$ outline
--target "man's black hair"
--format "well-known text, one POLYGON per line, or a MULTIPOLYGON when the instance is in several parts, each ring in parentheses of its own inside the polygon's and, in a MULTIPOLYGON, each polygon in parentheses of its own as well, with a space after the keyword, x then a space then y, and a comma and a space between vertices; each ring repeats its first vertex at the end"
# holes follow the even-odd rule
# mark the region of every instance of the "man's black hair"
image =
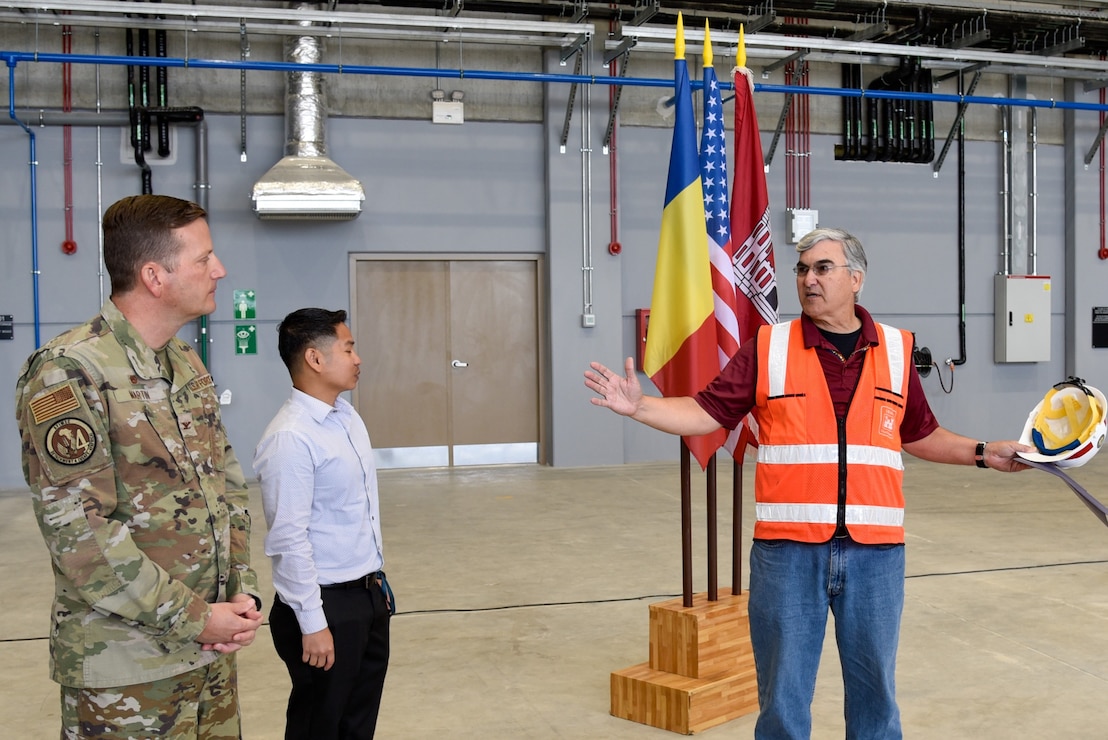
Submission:
POLYGON ((348 314, 343 310, 332 311, 320 308, 302 308, 287 315, 278 326, 278 350, 282 360, 291 373, 296 363, 300 362, 306 349, 320 344, 320 340, 327 338, 334 340, 337 336, 337 326, 345 322, 348 314))

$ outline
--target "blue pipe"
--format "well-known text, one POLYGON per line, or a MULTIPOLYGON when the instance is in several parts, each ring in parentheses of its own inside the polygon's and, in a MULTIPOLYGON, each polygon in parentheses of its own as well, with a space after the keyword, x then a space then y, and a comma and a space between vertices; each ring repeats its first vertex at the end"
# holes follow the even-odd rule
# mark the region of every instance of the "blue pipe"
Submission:
POLYGON ((29 136, 30 175, 31 183, 31 230, 34 326, 34 338, 36 350, 41 346, 41 320, 40 313, 39 280, 40 271, 39 266, 37 204, 37 160, 36 137, 33 131, 17 117, 15 107, 15 76, 16 62, 8 59, 9 73, 9 115, 29 136))
MULTIPOLYGON (((294 62, 279 62, 142 57, 2 51, 0 56, 10 67, 24 61, 30 62, 113 65, 117 66, 140 65, 168 67, 286 72, 315 72, 327 74, 345 74, 385 76, 427 77, 535 82, 673 88, 673 79, 638 78, 585 75, 420 68, 333 64, 306 64, 294 62)), ((761 84, 755 83, 755 92, 787 94, 910 100, 1090 111, 1108 111, 1108 104, 1051 100, 1038 100, 935 93, 904 92, 761 84)), ((720 81, 720 87, 733 90, 733 83, 720 81)), ((691 81, 694 89, 703 88, 703 81, 691 81)))

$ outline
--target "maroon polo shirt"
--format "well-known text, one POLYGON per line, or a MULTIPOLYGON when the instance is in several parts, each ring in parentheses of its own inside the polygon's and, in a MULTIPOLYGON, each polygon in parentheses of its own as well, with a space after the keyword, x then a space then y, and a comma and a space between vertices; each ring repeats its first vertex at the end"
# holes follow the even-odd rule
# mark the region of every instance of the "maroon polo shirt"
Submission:
MULTIPOLYGON (((855 311, 862 325, 855 351, 844 359, 806 314, 800 317, 805 347, 818 353, 837 416, 844 417, 869 348, 879 344, 879 336, 872 317, 863 307, 855 305, 855 311)), ((709 415, 727 429, 734 429, 754 406, 758 376, 756 340, 744 343, 718 377, 694 398, 709 415)), ((909 371, 909 384, 905 412, 900 429, 901 443, 913 442, 926 437, 938 428, 939 424, 928 404, 916 369, 913 363, 909 371)))

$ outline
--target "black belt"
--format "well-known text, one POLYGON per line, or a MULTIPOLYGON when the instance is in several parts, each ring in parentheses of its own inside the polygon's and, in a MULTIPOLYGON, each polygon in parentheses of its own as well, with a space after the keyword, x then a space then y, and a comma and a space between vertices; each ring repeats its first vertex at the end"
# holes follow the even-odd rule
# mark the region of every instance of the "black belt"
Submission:
POLYGON ((368 589, 379 585, 384 579, 385 575, 383 571, 375 571, 350 581, 332 584, 321 584, 319 588, 327 590, 354 589, 368 589))

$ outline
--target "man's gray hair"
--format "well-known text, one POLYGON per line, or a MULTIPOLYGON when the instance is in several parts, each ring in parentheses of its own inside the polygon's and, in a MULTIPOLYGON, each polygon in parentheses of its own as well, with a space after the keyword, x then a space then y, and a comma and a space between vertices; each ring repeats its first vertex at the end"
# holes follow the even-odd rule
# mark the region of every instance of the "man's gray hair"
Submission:
MULTIPOLYGON (((804 235, 796 246, 796 252, 802 253, 810 249, 820 242, 827 241, 839 242, 843 247, 846 263, 851 272, 857 272, 862 275, 863 285, 867 270, 868 264, 864 249, 860 241, 850 233, 840 228, 822 227, 813 230, 804 235)), ((854 295, 859 296, 862 290, 862 285, 854 295)))

